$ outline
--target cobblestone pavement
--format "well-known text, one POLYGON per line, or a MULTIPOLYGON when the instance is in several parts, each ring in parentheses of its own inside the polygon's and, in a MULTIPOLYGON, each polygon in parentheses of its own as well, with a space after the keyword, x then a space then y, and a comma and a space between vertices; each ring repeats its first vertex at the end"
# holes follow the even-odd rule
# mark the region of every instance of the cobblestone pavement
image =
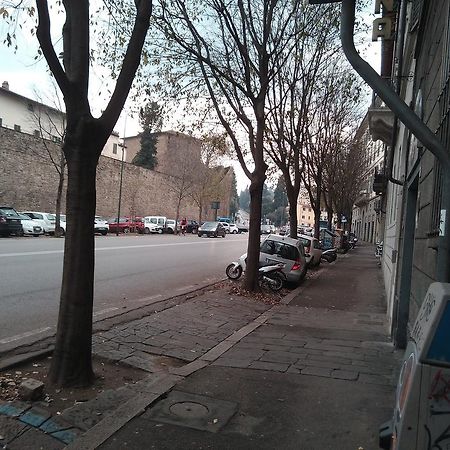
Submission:
POLYGON ((395 385, 397 378, 398 361, 392 354, 393 348, 382 329, 384 316, 380 314, 341 313, 337 311, 332 312, 333 324, 339 324, 340 328, 333 329, 332 323, 328 324, 326 330, 312 327, 313 323, 321 321, 324 325, 326 316, 331 313, 327 310, 316 309, 307 311, 297 308, 288 307, 281 311, 277 311, 265 324, 243 339, 212 364, 220 366, 267 370, 325 377, 384 385, 395 385))
MULTIPOLYGON (((390 408, 390 400, 397 377, 399 358, 387 336, 383 302, 380 296, 375 266, 364 253, 352 261, 347 254, 334 264, 312 272, 302 287, 285 297, 279 305, 271 306, 248 298, 230 294, 228 288, 205 290, 201 295, 152 310, 148 306, 132 320, 95 333, 93 340, 93 351, 97 355, 148 371, 148 376, 137 383, 101 393, 93 400, 75 405, 61 413, 61 417, 51 417, 35 403, 7 402, 0 405, 0 444, 7 444, 8 449, 58 449, 67 444, 69 449, 117 448, 118 443, 137 449, 146 448, 150 438, 155 440, 155 448, 196 448, 205 439, 206 448, 234 448, 218 437, 193 434, 182 418, 180 428, 173 428, 171 433, 159 433, 158 414, 151 411, 175 386, 183 400, 183 388, 192 396, 217 391, 215 401, 234 398, 231 416, 236 413, 233 426, 236 448, 250 448, 255 431, 248 423, 236 425, 242 417, 251 417, 245 407, 250 409, 261 429, 281 433, 258 448, 273 448, 276 442, 284 442, 284 448, 299 448, 292 430, 307 429, 315 443, 322 442, 321 449, 342 449, 332 439, 354 433, 355 440, 375 442, 377 426, 390 408), (321 435, 318 417, 333 429, 334 417, 327 418, 320 404, 335 395, 334 404, 341 423, 329 440, 321 435), (297 412, 287 420, 272 423, 263 417, 273 417, 274 401, 282 414, 284 407, 297 412), (298 409, 299 402, 305 402, 309 391, 315 400, 311 405, 313 415, 298 409), (354 277, 349 274, 362 264, 366 264, 365 276, 352 286, 354 277), (261 392, 255 397, 261 383, 265 383, 270 392, 261 392), (357 420, 351 414, 362 414, 363 420, 357 420), (286 388, 280 386, 281 379, 287 382, 286 388), (344 412, 349 411, 348 422, 344 412)), ((200 401, 212 401, 210 397, 199 397, 200 401)), ((216 431, 226 426, 226 419, 216 431)), ((205 430, 212 425, 205 421, 205 430)))
POLYGON ((270 308, 270 306, 245 298, 224 294, 224 291, 211 291, 204 295, 174 307, 122 325, 107 331, 96 334, 93 339, 93 350, 95 354, 152 372, 158 371, 158 358, 151 359, 148 355, 169 357, 184 361, 191 362, 198 358, 220 342, 270 308))

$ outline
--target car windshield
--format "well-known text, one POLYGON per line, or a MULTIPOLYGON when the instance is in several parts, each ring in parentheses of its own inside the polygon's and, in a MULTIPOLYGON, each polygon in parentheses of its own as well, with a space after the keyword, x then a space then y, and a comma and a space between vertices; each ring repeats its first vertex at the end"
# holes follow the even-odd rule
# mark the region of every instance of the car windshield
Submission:
POLYGON ((202 228, 203 230, 214 229, 217 227, 217 222, 205 222, 202 226, 202 228))
POLYGON ((17 218, 18 216, 18 214, 14 209, 10 208, 1 208, 2 214, 8 217, 13 217, 17 218))
POLYGON ((25 220, 31 220, 31 219, 28 215, 20 213, 19 214, 20 219, 25 220))

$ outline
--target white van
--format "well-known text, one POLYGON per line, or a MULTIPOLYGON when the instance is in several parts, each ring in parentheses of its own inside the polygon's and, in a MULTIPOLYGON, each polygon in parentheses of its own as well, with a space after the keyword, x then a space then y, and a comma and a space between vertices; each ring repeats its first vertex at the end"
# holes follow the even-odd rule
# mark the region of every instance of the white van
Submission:
POLYGON ((164 231, 166 227, 167 217, 161 216, 146 216, 143 218, 144 224, 144 233, 146 234, 155 233, 162 234, 164 231))

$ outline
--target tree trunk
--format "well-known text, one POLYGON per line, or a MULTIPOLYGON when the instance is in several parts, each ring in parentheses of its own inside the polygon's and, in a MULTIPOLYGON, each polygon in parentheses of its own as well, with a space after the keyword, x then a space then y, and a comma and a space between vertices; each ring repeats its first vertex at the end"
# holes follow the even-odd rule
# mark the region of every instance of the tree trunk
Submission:
POLYGON ((64 263, 58 324, 54 354, 50 371, 50 380, 58 386, 88 385, 92 382, 94 377, 91 359, 91 350, 94 267, 94 238, 93 227, 96 205, 96 168, 98 160, 97 148, 86 148, 86 143, 76 138, 65 142, 72 142, 72 149, 68 144, 64 151, 71 156, 67 161, 68 173, 67 202, 67 236, 65 240, 64 263))
POLYGON ((198 222, 199 226, 200 226, 202 219, 203 207, 202 202, 200 202, 199 209, 199 216, 198 216, 199 218, 198 222))
POLYGON ((55 237, 59 237, 62 235, 62 231, 60 227, 61 202, 65 178, 65 157, 63 151, 61 150, 59 170, 60 170, 56 201, 56 216, 55 233, 55 237))
POLYGON ((332 224, 333 214, 333 210, 331 208, 327 208, 327 226, 329 230, 332 230, 332 224))
POLYGON ((289 204, 289 218, 290 234, 290 238, 297 239, 298 220, 297 217, 297 207, 298 193, 290 184, 285 181, 286 189, 286 193, 288 198, 289 204))
POLYGON ((260 243, 261 221, 262 199, 263 188, 265 179, 265 175, 259 176, 254 172, 249 188, 250 194, 250 214, 248 240, 247 259, 244 283, 244 289, 251 291, 256 291, 259 289, 258 282, 259 256, 260 243))

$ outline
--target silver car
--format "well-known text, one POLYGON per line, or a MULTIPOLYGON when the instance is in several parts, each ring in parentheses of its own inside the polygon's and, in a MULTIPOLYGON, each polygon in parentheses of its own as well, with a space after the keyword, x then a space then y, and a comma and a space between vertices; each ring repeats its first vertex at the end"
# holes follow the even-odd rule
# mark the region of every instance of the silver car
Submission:
POLYGON ((266 265, 281 262, 285 264, 283 271, 287 277, 287 281, 292 283, 299 284, 305 277, 307 270, 307 266, 304 249, 301 241, 297 239, 293 239, 287 236, 282 236, 273 234, 269 234, 265 240, 261 243, 260 252, 260 265, 266 265))
POLYGON ((308 235, 299 235, 298 237, 302 242, 305 249, 305 253, 308 266, 312 267, 316 267, 320 265, 321 258, 322 254, 322 250, 321 245, 318 239, 308 235))

